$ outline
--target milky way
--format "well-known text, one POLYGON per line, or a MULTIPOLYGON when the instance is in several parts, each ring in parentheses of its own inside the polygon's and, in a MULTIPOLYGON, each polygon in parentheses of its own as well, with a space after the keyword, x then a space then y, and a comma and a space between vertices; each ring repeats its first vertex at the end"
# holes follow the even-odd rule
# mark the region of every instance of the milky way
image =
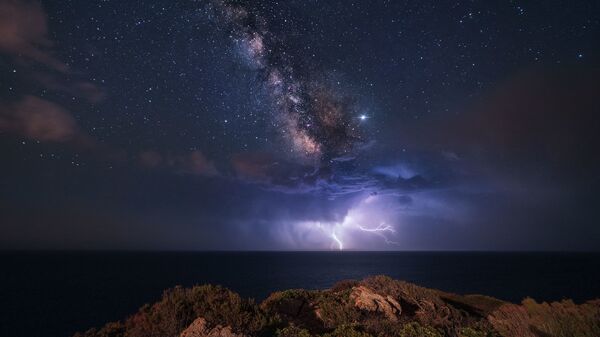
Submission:
POLYGON ((319 75, 315 76, 299 70, 294 61, 294 57, 287 52, 285 46, 285 34, 276 35, 271 32, 265 18, 247 11, 244 7, 220 1, 213 1, 210 5, 217 21, 229 31, 231 40, 243 55, 249 67, 256 70, 272 102, 273 107, 272 126, 277 129, 289 145, 291 153, 296 157, 316 164, 347 155, 356 149, 357 145, 364 141, 364 136, 360 129, 360 116, 352 99, 341 94, 322 80, 319 75))

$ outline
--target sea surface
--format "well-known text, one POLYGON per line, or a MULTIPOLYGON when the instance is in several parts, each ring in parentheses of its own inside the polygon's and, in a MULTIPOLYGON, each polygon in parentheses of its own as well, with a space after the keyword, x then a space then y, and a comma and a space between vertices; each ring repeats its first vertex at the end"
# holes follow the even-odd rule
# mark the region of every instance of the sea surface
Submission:
POLYGON ((178 285, 189 286, 206 283, 223 285, 245 296, 261 300, 273 291, 293 288, 324 289, 342 279, 360 279, 370 275, 383 274, 425 286, 458 293, 481 293, 517 303, 527 296, 546 301, 571 298, 578 302, 600 297, 600 253, 513 253, 415 252, 384 253, 378 252, 202 252, 178 253, 102 252, 2 252, 0 256, 0 337, 71 336, 75 332, 123 318, 133 313, 142 305, 158 300, 164 289, 178 285))

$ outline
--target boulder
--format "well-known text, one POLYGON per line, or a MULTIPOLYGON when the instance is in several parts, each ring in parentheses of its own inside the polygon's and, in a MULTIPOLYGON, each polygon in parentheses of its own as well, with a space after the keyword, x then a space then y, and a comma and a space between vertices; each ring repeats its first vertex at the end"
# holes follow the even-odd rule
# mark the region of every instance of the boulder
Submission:
POLYGON ((390 296, 383 296, 364 286, 353 287, 350 296, 351 301, 353 301, 355 306, 360 309, 371 312, 378 312, 384 314, 389 320, 397 321, 402 311, 400 304, 395 299, 390 296))
POLYGON ((205 319, 201 317, 199 317, 183 331, 180 335, 180 337, 248 337, 242 334, 237 334, 233 332, 229 326, 223 327, 220 324, 212 328, 209 328, 205 319))

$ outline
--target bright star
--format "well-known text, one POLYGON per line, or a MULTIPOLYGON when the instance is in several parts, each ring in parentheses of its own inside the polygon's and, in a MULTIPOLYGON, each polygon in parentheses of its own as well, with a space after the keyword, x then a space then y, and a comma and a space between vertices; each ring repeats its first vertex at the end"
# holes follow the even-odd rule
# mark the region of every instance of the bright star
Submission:
POLYGON ((367 119, 368 117, 367 116, 363 114, 364 115, 360 115, 359 118, 362 122, 363 121, 367 119))

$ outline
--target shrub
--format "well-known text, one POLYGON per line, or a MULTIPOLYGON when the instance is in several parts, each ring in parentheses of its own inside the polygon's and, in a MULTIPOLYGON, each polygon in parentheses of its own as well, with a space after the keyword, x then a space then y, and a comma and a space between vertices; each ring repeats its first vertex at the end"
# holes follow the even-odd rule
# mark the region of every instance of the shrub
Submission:
POLYGON ((504 305, 487 317, 495 329, 504 337, 535 337, 541 335, 547 335, 555 337, 569 337, 573 336, 584 337, 595 337, 600 336, 600 302, 588 302, 584 304, 578 305, 569 300, 549 303, 538 303, 532 299, 528 298, 523 301, 521 306, 512 304, 504 305))
POLYGON ((314 300, 318 293, 317 291, 295 290, 288 290, 286 291, 273 293, 266 299, 262 302, 261 307, 264 312, 273 318, 296 326, 307 330, 313 333, 319 333, 324 331, 323 322, 317 317, 315 308, 313 304, 314 300))
POLYGON ((350 292, 349 290, 345 290, 343 294, 334 294, 327 292, 323 292, 316 300, 316 305, 318 308, 318 314, 323 323, 326 328, 335 328, 344 325, 350 325, 356 323, 361 315, 349 298, 350 292))
POLYGON ((312 337, 311 333, 308 330, 299 328, 293 325, 292 325, 285 328, 277 330, 276 335, 278 337, 312 337))
POLYGON ((361 320, 361 325, 365 330, 367 332, 375 336, 383 337, 388 336, 398 336, 403 326, 403 323, 391 321, 386 319, 382 319, 375 317, 370 318, 361 320))
POLYGON ((398 332, 398 336, 403 337, 442 337, 443 335, 437 330, 432 327, 428 326, 424 326, 416 322, 412 322, 404 325, 398 332))
POLYGON ((83 333, 75 333, 74 337, 125 337, 125 327, 119 322, 112 322, 107 324, 99 330, 95 329, 91 329, 83 333))
POLYGON ((478 329, 470 327, 465 327, 467 328, 462 328, 459 333, 459 337, 489 337, 493 335, 492 332, 478 329))
POLYGON ((554 302, 549 304, 545 302, 539 304, 532 299, 528 298, 523 301, 523 305, 527 310, 531 318, 532 324, 535 330, 558 337, 577 336, 585 337, 600 336, 600 306, 592 303, 587 303, 580 305, 576 305, 572 300, 566 300, 559 302, 554 302))
POLYGON ((179 287, 165 291, 160 301, 152 305, 145 305, 135 314, 126 320, 124 324, 111 323, 99 330, 90 330, 83 334, 75 335, 81 337, 176 337, 198 317, 203 317, 211 327, 216 325, 229 326, 235 331, 253 335, 258 335, 272 323, 252 300, 243 299, 238 295, 220 286, 204 285, 186 289, 179 287))
POLYGON ((343 291, 350 290, 354 287, 360 284, 359 283, 359 282, 355 280, 341 280, 334 284, 330 290, 335 293, 343 291))
POLYGON ((373 337, 373 336, 365 332, 358 330, 358 327, 354 325, 342 325, 338 327, 332 332, 323 335, 323 337, 373 337))

